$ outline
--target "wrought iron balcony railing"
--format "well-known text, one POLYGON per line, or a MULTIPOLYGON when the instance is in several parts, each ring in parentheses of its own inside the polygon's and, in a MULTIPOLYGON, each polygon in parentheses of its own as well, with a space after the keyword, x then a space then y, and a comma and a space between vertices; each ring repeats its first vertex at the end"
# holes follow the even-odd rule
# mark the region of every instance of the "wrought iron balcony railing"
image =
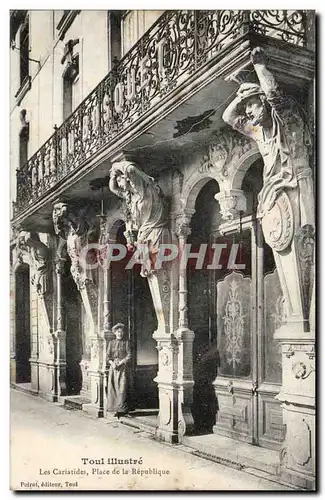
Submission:
POLYGON ((139 119, 169 93, 241 35, 249 31, 274 37, 299 46, 306 46, 306 11, 287 11, 283 10, 265 11, 226 10, 212 11, 192 11, 166 11, 90 94, 48 140, 17 173, 17 194, 14 212, 14 217, 33 204, 62 179, 85 164, 90 157, 100 150, 111 145, 123 131, 139 119))

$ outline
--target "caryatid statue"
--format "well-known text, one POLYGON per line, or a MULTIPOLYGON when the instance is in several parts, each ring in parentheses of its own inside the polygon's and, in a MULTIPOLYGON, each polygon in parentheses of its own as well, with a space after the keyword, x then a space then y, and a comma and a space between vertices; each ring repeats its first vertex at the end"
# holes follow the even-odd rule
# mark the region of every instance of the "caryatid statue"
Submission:
POLYGON ((289 315, 298 317, 303 309, 303 322, 308 319, 311 308, 311 298, 313 285, 313 245, 309 244, 314 238, 315 221, 312 170, 310 166, 310 154, 311 138, 302 109, 292 96, 286 95, 278 86, 273 75, 266 67, 266 58, 263 50, 258 47, 252 50, 251 59, 260 84, 244 83, 240 85, 236 97, 230 104, 223 114, 223 120, 241 133, 256 141, 264 162, 263 186, 259 194, 257 215, 261 220, 265 240, 272 247, 288 309, 289 315), (286 277, 299 274, 300 284, 299 289, 286 277), (297 300, 291 298, 301 296, 302 306, 296 307, 297 300), (291 254, 290 266, 287 254, 291 254))
POLYGON ((255 140, 264 161, 263 188, 259 194, 259 203, 256 215, 261 218, 273 207, 276 199, 281 192, 292 189, 298 189, 299 197, 300 220, 298 224, 301 227, 307 224, 314 225, 314 202, 312 172, 309 163, 309 149, 311 145, 310 136, 306 122, 298 104, 292 97, 284 94, 278 86, 273 75, 266 67, 266 59, 263 49, 257 47, 251 51, 251 60, 259 80, 259 85, 254 83, 243 83, 238 89, 236 98, 230 104, 223 114, 223 120, 241 133, 255 140))
POLYGON ((110 175, 110 180, 109 184, 110 190, 125 201, 126 211, 126 230, 125 235, 127 240, 128 246, 132 247, 140 244, 144 244, 148 246, 150 256, 154 256, 157 252, 163 236, 163 232, 167 222, 166 203, 162 191, 154 179, 143 172, 131 161, 124 160, 113 163, 110 175))
POLYGON ((40 239, 39 235, 34 232, 20 231, 17 242, 17 247, 19 251, 25 251, 30 253, 31 261, 34 271, 31 281, 36 288, 37 293, 41 295, 46 292, 46 283, 43 279, 48 271, 50 264, 50 250, 40 239))

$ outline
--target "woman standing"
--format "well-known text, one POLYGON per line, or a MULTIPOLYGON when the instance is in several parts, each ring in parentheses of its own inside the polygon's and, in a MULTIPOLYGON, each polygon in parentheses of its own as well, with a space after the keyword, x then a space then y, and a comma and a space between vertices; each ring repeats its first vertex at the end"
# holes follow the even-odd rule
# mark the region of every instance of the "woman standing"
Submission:
POLYGON ((131 350, 129 341, 124 340, 124 324, 118 322, 112 329, 113 334, 114 332, 116 339, 109 341, 107 351, 107 365, 109 365, 107 395, 107 407, 108 411, 115 411, 115 416, 119 417, 125 415, 129 410, 129 400, 128 402, 130 379, 129 367, 131 359, 131 350))

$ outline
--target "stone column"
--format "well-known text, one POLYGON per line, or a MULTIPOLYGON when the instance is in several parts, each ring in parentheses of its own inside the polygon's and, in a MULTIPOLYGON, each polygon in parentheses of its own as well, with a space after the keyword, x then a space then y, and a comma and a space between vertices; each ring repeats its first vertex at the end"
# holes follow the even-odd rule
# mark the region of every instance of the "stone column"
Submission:
POLYGON ((49 355, 53 356, 54 372, 54 378, 52 387, 53 393, 53 400, 58 401, 59 397, 66 395, 66 332, 64 328, 64 307, 62 293, 62 275, 64 271, 65 259, 58 258, 56 262, 55 273, 56 271, 56 329, 52 337, 48 339, 49 355))
POLYGON ((174 282, 177 277, 170 262, 163 263, 162 269, 151 272, 147 277, 155 309, 158 322, 158 327, 153 336, 157 343, 158 357, 158 374, 154 381, 158 383, 159 401, 159 406, 158 427, 156 434, 158 439, 171 443, 179 443, 178 427, 179 419, 179 391, 177 383, 177 377, 179 345, 175 330, 171 321, 171 312, 173 309, 173 298, 174 282))
POLYGON ((286 320, 275 333, 275 338, 280 342, 282 349, 282 387, 277 397, 282 403, 284 422, 286 426, 286 436, 280 453, 281 475, 284 480, 301 488, 315 489, 315 462, 316 458, 315 443, 315 332, 313 319, 315 286, 314 271, 314 244, 313 201, 312 197, 302 199, 298 189, 280 193, 275 205, 262 219, 262 226, 266 242, 272 247, 284 297, 286 320))
POLYGON ((30 323, 31 333, 30 331, 31 339, 31 353, 30 357, 31 377, 31 388, 38 391, 39 387, 39 344, 40 326, 39 324, 40 310, 39 306, 40 298, 34 286, 30 286, 30 323))
MULTIPOLYGON (((180 436, 192 434, 194 430, 194 423, 191 411, 191 406, 193 402, 193 388, 194 384, 193 375, 193 350, 194 332, 188 328, 188 307, 187 272, 186 267, 179 265, 179 299, 178 306, 179 314, 177 336, 179 346, 178 355, 178 364, 177 381, 179 393, 179 404, 178 431, 180 436)), ((179 246, 178 250, 180 255, 182 254, 188 237, 191 233, 190 223, 194 210, 176 215, 176 227, 175 232, 178 237, 179 246)), ((178 262, 181 262, 179 258, 178 262)))
POLYGON ((99 247, 99 277, 97 307, 98 307, 98 316, 97 327, 94 331, 90 339, 91 346, 90 353, 91 355, 89 372, 91 379, 91 403, 83 406, 84 410, 99 418, 105 417, 106 407, 106 386, 107 382, 106 359, 106 351, 107 343, 113 336, 111 329, 110 273, 110 269, 105 264, 107 237, 107 215, 99 215, 100 226, 99 247))

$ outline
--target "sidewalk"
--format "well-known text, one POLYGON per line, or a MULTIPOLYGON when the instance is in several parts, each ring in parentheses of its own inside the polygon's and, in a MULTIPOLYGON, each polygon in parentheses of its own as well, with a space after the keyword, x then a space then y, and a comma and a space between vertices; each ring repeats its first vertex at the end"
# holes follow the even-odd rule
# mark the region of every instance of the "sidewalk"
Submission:
POLYGON ((285 491, 289 488, 244 472, 200 458, 188 452, 190 449, 182 445, 173 447, 153 440, 149 434, 107 420, 88 417, 78 411, 68 410, 60 405, 47 402, 37 397, 11 389, 11 489, 22 490, 180 490, 216 490, 220 491, 243 490, 285 491))

